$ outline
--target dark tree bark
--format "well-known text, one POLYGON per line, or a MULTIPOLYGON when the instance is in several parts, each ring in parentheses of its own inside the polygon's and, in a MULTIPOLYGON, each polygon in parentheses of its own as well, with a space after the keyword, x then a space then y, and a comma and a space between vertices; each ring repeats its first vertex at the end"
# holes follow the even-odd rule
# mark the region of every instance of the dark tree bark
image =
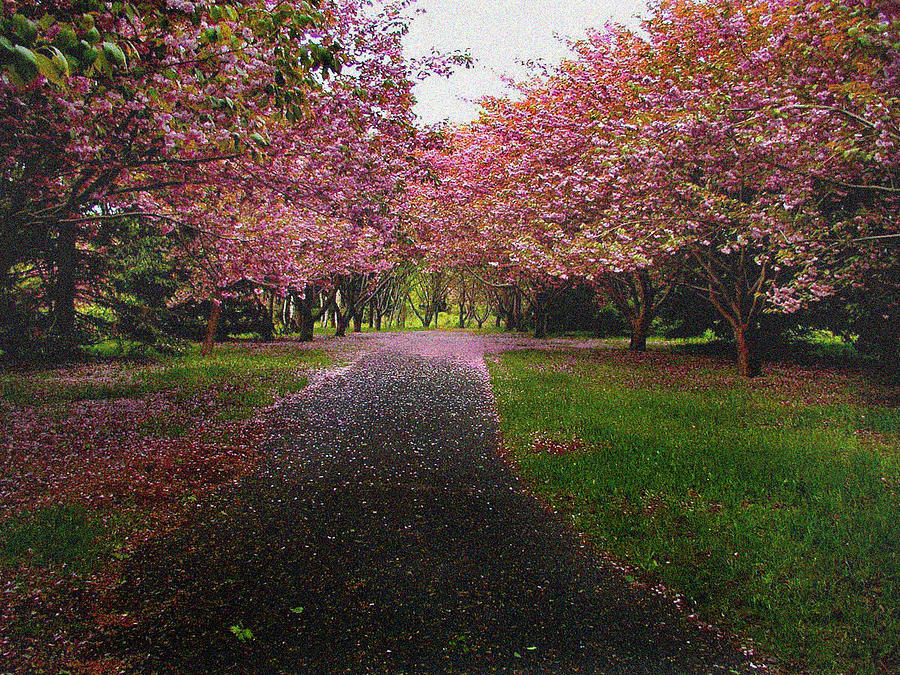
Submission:
POLYGON ((757 376, 761 374, 761 364, 758 354, 758 348, 755 337, 755 331, 752 326, 738 323, 739 324, 732 324, 735 340, 737 356, 738 370, 741 375, 748 378, 757 376))
POLYGON ((549 320, 549 308, 546 303, 544 298, 540 296, 546 295, 542 292, 537 292, 532 305, 532 310, 534 321, 534 338, 541 339, 547 337, 549 320))
POLYGON ((77 289, 77 233, 74 223, 62 222, 60 226, 56 249, 56 277, 53 292, 53 315, 55 326, 55 332, 59 341, 59 349, 64 353, 72 353, 77 346, 75 301, 77 289))
POLYGON ((314 337, 314 319, 312 309, 312 297, 311 289, 307 288, 302 297, 298 296, 294 296, 295 316, 295 320, 299 335, 300 341, 307 342, 312 341, 314 337))
POLYGON ((535 338, 545 338, 549 334, 550 326, 551 309, 559 296, 560 287, 546 286, 533 291, 531 297, 531 312, 534 322, 534 334, 535 338))
POLYGON ((211 308, 204 340, 201 350, 202 355, 207 356, 212 353, 216 339, 216 335, 221 315, 222 307, 222 298, 217 294, 211 303, 211 308))
POLYGON ((633 351, 645 351, 650 327, 660 307, 670 292, 672 284, 670 283, 662 288, 657 288, 648 270, 639 270, 627 274, 617 275, 607 275, 600 283, 603 294, 611 301, 630 326, 630 338, 629 349, 633 351))
POLYGON ((348 308, 347 311, 342 311, 335 300, 334 313, 335 311, 336 329, 336 337, 345 337, 350 322, 351 316, 348 308))

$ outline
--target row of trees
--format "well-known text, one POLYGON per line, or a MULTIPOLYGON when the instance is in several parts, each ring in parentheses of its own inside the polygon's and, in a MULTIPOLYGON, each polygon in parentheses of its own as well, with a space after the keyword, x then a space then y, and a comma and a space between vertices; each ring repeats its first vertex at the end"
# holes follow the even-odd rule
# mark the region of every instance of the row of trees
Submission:
MULTIPOLYGON (((415 264, 403 264, 383 272, 337 276, 284 293, 247 283, 237 283, 231 287, 220 308, 220 319, 214 333, 210 335, 207 319, 213 308, 210 302, 191 299, 174 305, 170 301, 178 285, 160 274, 158 267, 138 281, 134 273, 122 269, 115 277, 121 286, 130 286, 130 293, 142 296, 130 314, 120 312, 111 314, 116 336, 154 342, 169 334, 191 340, 221 340, 230 335, 251 334, 268 341, 277 335, 292 335, 302 340, 313 340, 316 324, 331 327, 337 336, 345 336, 348 331, 360 332, 365 324, 371 329, 439 326, 441 313, 452 315, 458 328, 484 328, 489 319, 495 327, 505 326, 508 330, 525 330, 533 325, 532 308, 523 289, 507 284, 501 285, 484 280, 479 274, 464 270, 426 270, 415 264)), ((560 309, 554 324, 569 329, 593 330, 597 328, 592 297, 583 298, 560 309)))
POLYGON ((449 150, 432 155, 443 181, 419 189, 419 235, 432 259, 495 269, 531 287, 532 304, 539 313, 550 290, 575 277, 590 282, 628 318, 634 348, 643 348, 650 322, 673 288, 692 288, 731 325, 741 373, 752 376, 758 369, 755 344, 760 318, 768 312, 799 312, 829 297, 870 299, 858 309, 889 329, 894 350, 900 317, 898 274, 900 178, 900 6, 888 0, 805 3, 794 0, 663 0, 638 33, 610 25, 575 46, 578 55, 551 73, 521 85, 518 98, 486 101, 480 120, 452 133, 449 150))
POLYGON ((70 352, 92 331, 175 331, 202 312, 209 350, 225 301, 246 297, 271 331, 279 321, 309 339, 314 321, 328 315, 341 333, 365 320, 397 322, 407 307, 426 325, 451 301, 469 316, 490 305, 512 330, 530 323, 541 336, 569 287, 586 288, 617 309, 630 328, 632 349, 644 349, 651 321, 671 299, 698 293, 731 329, 742 374, 755 374, 758 327, 773 312, 851 332, 876 332, 887 350, 897 351, 900 176, 900 9, 890 0, 803 3, 796 0, 666 0, 655 7, 640 33, 610 25, 575 45, 575 58, 521 86, 516 98, 486 100, 479 120, 460 128, 424 131, 414 125, 412 87, 417 78, 468 62, 460 53, 412 64, 401 56, 405 2, 375 8, 360 0, 324 0, 314 3, 190 1, 7 0, 0 28, 0 346, 5 353, 70 352))
POLYGON ((390 267, 404 185, 420 179, 423 169, 415 151, 431 141, 413 125, 411 87, 416 79, 464 55, 411 63, 401 58, 404 2, 375 9, 358 0, 271 3, 259 0, 230 4, 218 0, 192 1, 7 0, 0 28, 0 285, 1 347, 8 352, 28 347, 68 353, 82 340, 90 315, 78 310, 101 305, 120 313, 128 303, 142 305, 142 300, 126 289, 110 294, 109 283, 135 270, 122 270, 124 259, 179 273, 172 304, 191 298, 211 303, 210 332, 214 333, 220 303, 237 287, 248 284, 284 295, 335 275, 371 274, 390 267))

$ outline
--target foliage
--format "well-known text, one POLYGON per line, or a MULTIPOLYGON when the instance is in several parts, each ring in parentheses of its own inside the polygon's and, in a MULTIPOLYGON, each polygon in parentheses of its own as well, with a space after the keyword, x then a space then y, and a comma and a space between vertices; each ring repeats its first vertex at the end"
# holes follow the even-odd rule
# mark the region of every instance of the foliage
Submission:
POLYGON ((4 74, 0 76, 0 153, 5 157, 0 180, 0 237, 4 300, 18 312, 6 314, 36 333, 36 341, 57 335, 61 342, 78 343, 79 316, 88 283, 108 281, 92 260, 119 256, 115 242, 103 236, 110 223, 127 217, 139 221, 148 246, 178 253, 175 267, 190 273, 190 285, 180 284, 178 302, 190 295, 218 303, 238 281, 301 294, 308 283, 330 280, 333 275, 378 270, 385 265, 405 181, 421 170, 411 153, 418 142, 410 107, 413 75, 447 65, 441 55, 416 65, 402 59, 403 3, 372 9, 356 0, 270 5, 261 1, 229 5, 219 2, 39 3, 26 0, 5 3, 0 29, 4 74), (22 287, 26 280, 37 289, 28 295, 22 287))

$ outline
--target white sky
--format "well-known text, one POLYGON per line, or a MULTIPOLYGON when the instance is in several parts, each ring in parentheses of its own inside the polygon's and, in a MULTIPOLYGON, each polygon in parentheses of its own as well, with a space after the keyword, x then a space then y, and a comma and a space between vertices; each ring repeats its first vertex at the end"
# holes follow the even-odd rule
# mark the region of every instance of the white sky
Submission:
POLYGON ((558 63, 567 53, 565 38, 580 39, 588 27, 602 27, 608 20, 637 27, 636 15, 644 13, 646 0, 479 0, 418 0, 413 7, 426 10, 414 18, 405 41, 406 56, 413 57, 429 54, 432 47, 446 51, 469 49, 476 62, 472 69, 461 69, 448 79, 434 76, 416 86, 417 113, 423 122, 430 124, 445 119, 455 122, 469 122, 477 116, 477 99, 487 95, 499 95, 505 92, 502 75, 511 75, 516 79, 523 79, 530 71, 517 61, 537 60, 550 64, 558 63))

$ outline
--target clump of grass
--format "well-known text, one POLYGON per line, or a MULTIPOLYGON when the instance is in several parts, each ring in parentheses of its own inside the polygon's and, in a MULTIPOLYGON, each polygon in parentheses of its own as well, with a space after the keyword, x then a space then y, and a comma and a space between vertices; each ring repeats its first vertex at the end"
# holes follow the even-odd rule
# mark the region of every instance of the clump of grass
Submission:
POLYGON ((13 565, 24 562, 41 567, 66 568, 76 572, 88 572, 96 566, 100 555, 109 545, 104 539, 107 531, 103 523, 82 507, 70 503, 45 507, 32 512, 9 518, 0 524, 0 557, 5 563, 13 565))
MULTIPOLYGON (((763 650, 779 656, 788 667, 811 668, 818 672, 887 671, 900 663, 900 526, 897 486, 900 478, 900 410, 863 404, 849 395, 835 402, 833 379, 805 383, 805 404, 777 386, 751 385, 730 376, 730 367, 672 356, 677 367, 649 372, 646 361, 610 351, 598 357, 530 352, 505 355, 491 367, 505 438, 530 482, 606 550, 689 597, 704 616, 752 638, 763 650), (535 433, 575 448, 569 455, 533 451, 535 433)), ((841 384, 850 393, 857 384, 847 380, 841 384)))

